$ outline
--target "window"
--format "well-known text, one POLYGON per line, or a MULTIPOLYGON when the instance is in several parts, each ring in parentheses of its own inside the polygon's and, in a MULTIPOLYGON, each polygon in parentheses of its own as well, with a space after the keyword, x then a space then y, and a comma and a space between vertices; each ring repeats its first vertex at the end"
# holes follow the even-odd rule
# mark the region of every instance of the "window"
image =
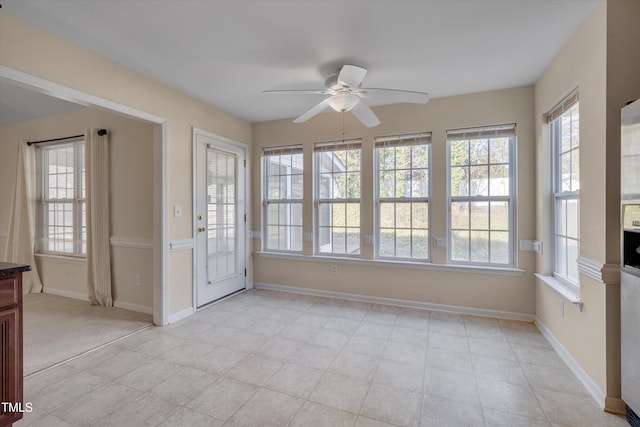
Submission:
POLYGON ((579 281, 577 261, 579 254, 580 179, 579 172, 579 111, 578 96, 576 92, 567 98, 547 115, 550 124, 552 148, 553 152, 553 201, 554 219, 553 223, 554 249, 554 276, 577 287, 579 281))
POLYGON ((346 255, 360 255, 360 208, 361 186, 361 140, 356 140, 314 144, 315 168, 315 250, 317 254, 346 255))
POLYGON ((40 186, 39 192, 40 222, 37 247, 39 252, 69 255, 86 255, 86 239, 87 235, 86 222, 84 140, 80 140, 61 144, 46 145, 39 148, 40 186))
POLYGON ((471 129, 451 130, 447 132, 448 196, 448 227, 448 257, 451 262, 456 263, 498 265, 510 266, 514 264, 514 231, 515 171, 514 163, 515 139, 515 125, 507 125, 471 129))
POLYGON ((430 134, 420 134, 375 138, 376 187, 376 257, 383 258, 418 260, 429 260, 429 207, 430 185, 430 134))
POLYGON ((303 246, 302 202, 303 198, 303 152, 301 144, 297 146, 264 148, 263 154, 264 166, 264 199, 263 203, 264 211, 263 217, 264 223, 264 251, 302 252, 303 246))

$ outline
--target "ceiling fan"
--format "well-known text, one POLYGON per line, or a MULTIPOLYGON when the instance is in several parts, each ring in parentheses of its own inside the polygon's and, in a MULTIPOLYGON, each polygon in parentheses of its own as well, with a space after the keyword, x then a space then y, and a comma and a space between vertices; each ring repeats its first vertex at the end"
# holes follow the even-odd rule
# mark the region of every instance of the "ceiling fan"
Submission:
POLYGON ((325 82, 326 90, 277 90, 263 91, 264 94, 289 95, 329 95, 323 100, 309 109, 293 121, 297 123, 301 123, 330 108, 339 112, 346 112, 350 111, 367 127, 373 127, 380 124, 380 120, 364 101, 369 100, 388 104, 397 103, 414 103, 425 104, 429 99, 429 94, 422 92, 377 88, 365 88, 361 87, 368 69, 352 65, 344 65, 337 70, 337 74, 329 77, 325 82))

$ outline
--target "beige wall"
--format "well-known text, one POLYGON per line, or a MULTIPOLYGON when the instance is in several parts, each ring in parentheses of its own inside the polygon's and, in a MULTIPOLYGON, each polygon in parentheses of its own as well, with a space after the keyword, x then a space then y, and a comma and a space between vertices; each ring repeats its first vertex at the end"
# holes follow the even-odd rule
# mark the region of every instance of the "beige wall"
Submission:
MULTIPOLYGON (((153 130, 151 124, 95 109, 85 108, 80 110, 0 127, 0 166, 3 172, 3 179, 0 183, 0 195, 11 198, 15 177, 15 165, 19 140, 40 140, 84 133, 85 129, 106 128, 110 133, 110 235, 116 237, 112 250, 113 295, 116 302, 130 304, 151 309, 153 292, 152 285, 152 248, 150 244, 153 237, 152 222, 153 211, 152 200, 152 174, 153 130), (141 242, 149 244, 149 248, 137 248, 127 247, 141 242), (141 286, 135 286, 135 274, 141 275, 141 286)), ((86 263, 82 261, 66 260, 50 257, 38 257, 37 262, 46 291, 86 295, 86 263)), ((0 206, 0 230, 6 231, 9 223, 10 207, 8 203, 0 206)), ((3 243, 0 253, 5 249, 3 243)))
POLYGON ((564 300, 553 290, 539 281, 536 288, 536 315, 599 388, 613 406, 606 408, 613 410, 620 395, 619 262, 620 257, 619 238, 619 160, 620 110, 625 101, 640 97, 640 60, 637 54, 640 37, 637 19, 640 14, 640 2, 632 0, 611 0, 600 2, 535 85, 536 175, 536 235, 549 250, 537 258, 537 271, 550 274, 553 269, 551 232, 552 226, 551 183, 549 130, 543 115, 573 89, 578 88, 580 99, 580 167, 581 173, 580 256, 605 268, 601 278, 580 272, 580 296, 584 306, 583 312, 568 308, 562 317, 558 309, 558 302, 564 300))
MULTIPOLYGON (((427 131, 432 131, 432 173, 431 236, 446 237, 446 129, 510 123, 517 123, 517 159, 518 195, 516 211, 517 219, 517 238, 532 238, 534 234, 534 183, 531 178, 534 172, 533 87, 522 87, 512 89, 435 99, 424 105, 397 105, 374 108, 382 124, 370 129, 364 127, 347 112, 345 116, 346 138, 363 138, 362 173, 361 234, 373 234, 373 140, 375 136, 427 131)), ((533 276, 535 257, 530 252, 518 252, 516 265, 525 271, 523 275, 472 274, 452 271, 420 269, 404 267, 355 264, 339 260, 330 262, 338 265, 338 275, 331 275, 329 263, 310 260, 277 259, 254 254, 254 281, 260 282, 407 300, 534 315, 535 311, 534 281, 533 276)), ((290 119, 254 124, 254 162, 258 163, 264 146, 303 143, 305 152, 305 176, 304 231, 311 234, 313 213, 312 198, 312 146, 313 142, 342 139, 342 119, 340 113, 330 113, 317 116, 302 124, 294 124, 290 119)), ((261 206, 261 175, 253 173, 253 206, 261 206)), ((432 248, 433 264, 446 264, 446 248, 432 248)), ((254 229, 261 229, 261 209, 253 209, 254 229)), ((373 259, 373 245, 363 245, 362 258, 373 259)), ((305 254, 312 254, 312 242, 305 242, 305 254)), ((259 250, 261 241, 255 240, 254 249, 259 250)))
MULTIPOLYGON (((252 130, 249 123, 168 87, 156 81, 127 69, 118 64, 37 29, 15 18, 0 13, 0 64, 23 72, 152 114, 167 119, 167 206, 171 212, 174 204, 181 204, 185 212, 179 219, 168 214, 168 240, 192 238, 192 126, 244 143, 251 144, 252 130)), ((170 315, 192 307, 192 259, 190 250, 168 253, 168 311, 170 315)))

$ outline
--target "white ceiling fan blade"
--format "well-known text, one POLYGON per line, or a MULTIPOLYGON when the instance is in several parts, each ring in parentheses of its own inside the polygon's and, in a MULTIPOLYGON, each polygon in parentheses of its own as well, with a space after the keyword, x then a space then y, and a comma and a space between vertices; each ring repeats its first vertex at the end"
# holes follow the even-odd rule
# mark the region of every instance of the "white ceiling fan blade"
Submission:
POLYGON ((327 109, 329 107, 327 102, 329 98, 324 100, 312 107, 294 120, 294 123, 300 123, 304 122, 327 109))
POLYGON ((360 99, 356 104, 350 111, 367 127, 373 127, 379 125, 380 121, 373 111, 363 102, 360 99))
POLYGON ((326 90, 269 90, 260 92, 263 94, 272 95, 326 95, 330 93, 326 90))
POLYGON ((368 99, 387 104, 402 103, 416 103, 423 104, 428 102, 430 94, 422 92, 401 90, 377 88, 364 88, 357 90, 358 94, 368 99))
POLYGON ((351 88, 359 88, 363 81, 367 73, 367 69, 360 67, 352 65, 344 65, 340 70, 337 79, 338 84, 351 88))

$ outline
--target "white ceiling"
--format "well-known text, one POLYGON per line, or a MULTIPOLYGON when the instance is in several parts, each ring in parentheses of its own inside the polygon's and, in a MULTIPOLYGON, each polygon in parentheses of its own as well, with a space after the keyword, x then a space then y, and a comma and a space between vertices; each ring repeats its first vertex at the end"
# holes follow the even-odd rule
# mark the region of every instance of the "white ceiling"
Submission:
POLYGON ((429 92, 432 98, 533 84, 599 0, 211 0, 3 0, 2 11, 79 45, 251 122, 295 117, 320 100, 315 97, 278 97, 261 95, 260 91, 279 89, 322 89, 324 80, 345 62, 370 69, 363 86, 429 92))

